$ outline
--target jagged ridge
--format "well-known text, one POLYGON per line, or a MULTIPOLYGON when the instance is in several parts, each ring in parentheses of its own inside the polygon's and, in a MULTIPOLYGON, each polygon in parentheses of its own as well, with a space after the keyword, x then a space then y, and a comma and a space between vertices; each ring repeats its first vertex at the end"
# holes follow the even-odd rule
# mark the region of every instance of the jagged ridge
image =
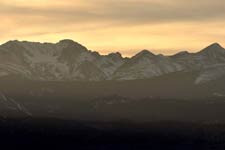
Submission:
POLYGON ((0 76, 15 75, 15 74, 32 80, 63 81, 69 80, 70 81, 75 81, 79 80, 86 81, 117 80, 124 80, 145 79, 180 71, 200 70, 199 78, 195 80, 197 84, 203 81, 207 81, 223 75, 225 71, 217 71, 221 69, 224 70, 225 62, 225 49, 217 43, 215 43, 196 53, 181 52, 172 56, 156 55, 147 50, 144 50, 130 58, 123 58, 120 53, 112 53, 108 55, 101 55, 97 52, 91 51, 80 44, 71 40, 62 40, 57 43, 44 43, 21 41, 10 41, 0 46, 0 76), (215 76, 211 71, 217 70, 216 71, 215 76), (207 69, 209 68, 216 68, 214 69, 207 69), (206 75, 210 73, 210 75, 206 75))

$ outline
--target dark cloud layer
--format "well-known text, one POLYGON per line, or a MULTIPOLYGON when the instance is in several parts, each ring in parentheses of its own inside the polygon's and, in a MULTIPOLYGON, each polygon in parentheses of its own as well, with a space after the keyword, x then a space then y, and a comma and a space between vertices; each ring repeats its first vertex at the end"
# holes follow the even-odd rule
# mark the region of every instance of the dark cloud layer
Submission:
POLYGON ((88 7, 82 7, 80 8, 76 6, 75 1, 72 2, 70 6, 56 7, 50 5, 47 7, 35 7, 12 5, 7 4, 2 4, 0 11, 1 15, 16 16, 21 16, 25 17, 34 16, 43 16, 40 19, 51 22, 88 22, 92 21, 119 22, 125 22, 137 24, 148 23, 153 23, 181 21, 198 21, 217 20, 225 18, 225 0, 197 0, 159 0, 158 2, 150 1, 152 0, 142 2, 142 0, 137 1, 123 0, 119 1, 109 0, 96 0, 90 1, 90 0, 85 3, 89 3, 88 7))

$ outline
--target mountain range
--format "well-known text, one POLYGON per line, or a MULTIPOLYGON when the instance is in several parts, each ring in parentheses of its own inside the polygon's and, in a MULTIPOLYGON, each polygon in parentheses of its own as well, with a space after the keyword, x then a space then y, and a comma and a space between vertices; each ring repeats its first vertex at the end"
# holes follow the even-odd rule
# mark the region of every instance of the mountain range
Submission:
POLYGON ((55 44, 51 43, 38 43, 22 41, 10 41, 0 46, 0 117, 6 118, 9 117, 22 116, 45 117, 94 120, 99 119, 108 120, 112 119, 149 120, 159 119, 166 120, 224 120, 224 107, 225 103, 224 99, 225 95, 225 49, 217 43, 211 45, 196 53, 180 52, 172 56, 156 55, 147 50, 142 51, 130 58, 124 58, 119 52, 103 55, 89 50, 80 44, 71 40, 63 40, 55 44))
POLYGON ((198 72, 198 76, 196 76, 195 83, 196 84, 204 83, 208 81, 215 80, 225 75, 225 49, 217 43, 211 45, 196 53, 190 53, 186 51, 183 51, 171 56, 165 56, 161 54, 156 55, 147 50, 143 50, 131 58, 124 58, 119 52, 106 55, 101 55, 97 52, 89 50, 80 44, 74 41, 66 39, 54 44, 52 43, 44 43, 21 41, 10 41, 5 43, 0 46, 0 77, 14 75, 22 77, 26 79, 46 81, 87 81, 124 80, 128 80, 147 79, 177 72, 198 72))

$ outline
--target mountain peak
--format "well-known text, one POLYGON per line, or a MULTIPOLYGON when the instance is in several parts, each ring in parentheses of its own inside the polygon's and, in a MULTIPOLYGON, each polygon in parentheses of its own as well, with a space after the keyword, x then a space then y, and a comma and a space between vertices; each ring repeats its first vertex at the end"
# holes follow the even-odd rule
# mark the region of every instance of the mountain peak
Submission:
POLYGON ((58 44, 71 45, 76 45, 83 46, 81 44, 73 40, 69 39, 62 39, 64 40, 60 40, 58 43, 58 44))
POLYGON ((216 42, 212 44, 211 43, 210 47, 223 47, 218 43, 216 42))
POLYGON ((225 51, 225 49, 218 43, 214 43, 205 48, 201 51, 199 52, 200 54, 203 53, 222 53, 220 52, 224 53, 225 51))
POLYGON ((63 47, 68 49, 68 48, 73 51, 73 50, 80 51, 88 51, 88 49, 84 46, 79 43, 69 39, 65 39, 60 41, 56 44, 62 45, 60 46, 64 46, 63 47))
POLYGON ((109 57, 118 58, 122 58, 122 54, 119 52, 114 52, 116 53, 112 53, 108 54, 109 57))
POLYGON ((209 49, 216 49, 214 50, 219 49, 225 49, 218 43, 214 43, 210 45, 206 48, 209 49))
POLYGON ((145 49, 143 50, 134 56, 134 57, 147 56, 155 56, 155 54, 154 54, 148 50, 145 49))
POLYGON ((16 50, 20 49, 24 49, 24 48, 20 41, 16 40, 11 40, 1 45, 1 47, 6 49, 13 50, 13 49, 16 50))
POLYGON ((19 41, 17 40, 12 40, 8 41, 2 44, 3 45, 9 45, 19 43, 19 41))
POLYGON ((61 40, 57 43, 60 44, 61 44, 65 46, 75 45, 79 44, 80 46, 80 44, 70 39, 63 39, 65 40, 61 40))
POLYGON ((172 57, 179 57, 188 56, 190 53, 187 51, 183 51, 179 52, 173 55, 172 57))
POLYGON ((62 39, 64 40, 60 40, 59 43, 76 43, 76 42, 70 39, 62 39))

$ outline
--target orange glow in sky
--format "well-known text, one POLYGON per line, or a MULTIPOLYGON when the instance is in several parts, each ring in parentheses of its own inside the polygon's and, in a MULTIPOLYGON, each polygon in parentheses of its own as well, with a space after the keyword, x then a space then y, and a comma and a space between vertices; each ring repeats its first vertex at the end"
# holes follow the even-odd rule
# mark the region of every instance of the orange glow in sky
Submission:
POLYGON ((131 56, 143 49, 148 49, 156 54, 161 53, 170 55, 183 50, 194 51, 198 51, 203 48, 212 43, 217 42, 225 46, 225 0, 219 0, 167 0, 122 0, 118 1, 112 0, 9 0, 0 0, 0 17, 1 21, 0 28, 0 43, 16 39, 21 40, 47 42, 56 42, 62 39, 72 39, 84 45, 89 49, 98 51, 103 54, 119 51, 125 56, 131 56))

